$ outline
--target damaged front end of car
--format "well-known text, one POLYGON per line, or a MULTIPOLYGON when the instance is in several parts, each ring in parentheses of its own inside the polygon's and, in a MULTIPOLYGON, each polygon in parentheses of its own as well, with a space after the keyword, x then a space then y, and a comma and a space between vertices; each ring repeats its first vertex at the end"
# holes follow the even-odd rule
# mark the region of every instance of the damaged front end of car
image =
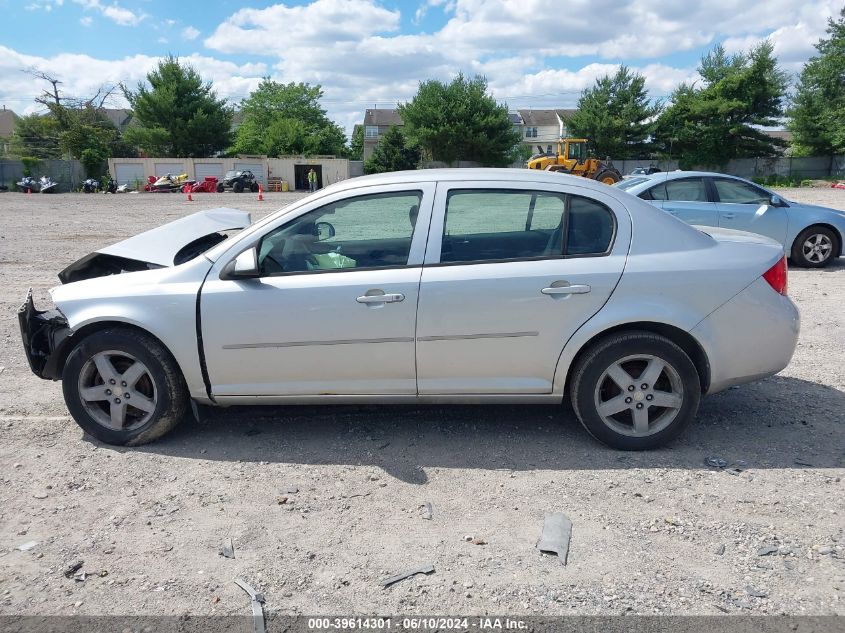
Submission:
POLYGON ((34 305, 31 288, 24 303, 18 311, 18 316, 22 339, 29 365, 34 374, 41 378, 53 380, 60 380, 62 369, 59 361, 62 355, 60 352, 73 332, 69 327, 66 319, 59 310, 37 310, 34 305))

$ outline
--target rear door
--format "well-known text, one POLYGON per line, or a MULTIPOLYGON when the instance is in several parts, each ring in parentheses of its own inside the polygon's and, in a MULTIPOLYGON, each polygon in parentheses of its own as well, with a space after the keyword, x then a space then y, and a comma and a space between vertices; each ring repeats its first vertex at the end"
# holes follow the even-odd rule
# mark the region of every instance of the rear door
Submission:
POLYGON ((443 182, 438 184, 420 290, 417 331, 417 382, 420 395, 448 394, 551 394, 556 364, 567 339, 605 303, 622 274, 631 234, 629 213, 607 194, 575 186, 521 183, 443 182))
POLYGON ((679 178, 661 181, 660 176, 653 178, 658 183, 639 196, 649 201, 682 220, 692 225, 718 226, 718 220, 716 206, 711 199, 705 179, 701 177, 679 178))
POLYGON ((784 243, 786 236, 788 219, 785 207, 771 206, 771 195, 765 190, 740 180, 728 178, 713 178, 712 182, 716 193, 720 227, 747 231, 763 235, 784 243))

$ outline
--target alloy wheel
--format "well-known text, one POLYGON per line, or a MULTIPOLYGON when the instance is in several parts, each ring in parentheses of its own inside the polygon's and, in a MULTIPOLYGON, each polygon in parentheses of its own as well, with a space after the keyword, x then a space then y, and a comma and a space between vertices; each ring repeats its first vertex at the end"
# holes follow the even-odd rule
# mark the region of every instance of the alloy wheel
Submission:
POLYGON ((640 354, 625 357, 615 362, 603 372, 596 385, 594 396, 596 409, 603 423, 617 433, 633 437, 646 437, 657 433, 669 426, 677 416, 684 402, 683 382, 677 370, 664 360, 651 354, 640 354))
POLYGON ((132 355, 122 351, 109 350, 96 353, 86 361, 79 375, 78 388, 80 399, 87 413, 99 424, 109 429, 127 431, 141 427, 150 420, 156 408, 157 398, 155 383, 147 366, 132 355))
POLYGON ((818 233, 809 236, 804 242, 802 246, 802 251, 804 258, 811 262, 818 264, 827 260, 832 255, 833 245, 832 241, 828 235, 822 233, 818 233))

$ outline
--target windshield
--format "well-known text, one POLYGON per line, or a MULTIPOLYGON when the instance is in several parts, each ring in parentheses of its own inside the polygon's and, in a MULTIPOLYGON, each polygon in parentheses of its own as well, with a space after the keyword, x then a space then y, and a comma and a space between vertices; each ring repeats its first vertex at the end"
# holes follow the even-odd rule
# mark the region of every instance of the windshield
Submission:
POLYGON ((228 179, 236 177, 240 172, 235 170, 231 170, 227 171, 224 177, 224 178, 228 179))
POLYGON ((649 181, 651 179, 645 178, 628 178, 620 181, 613 186, 623 190, 626 190, 631 188, 642 183, 649 181))

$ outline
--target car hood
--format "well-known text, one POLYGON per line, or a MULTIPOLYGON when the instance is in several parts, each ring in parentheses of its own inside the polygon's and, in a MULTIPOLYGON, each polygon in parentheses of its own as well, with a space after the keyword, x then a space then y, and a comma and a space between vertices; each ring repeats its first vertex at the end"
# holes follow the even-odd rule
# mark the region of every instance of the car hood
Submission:
POLYGON ((62 283, 67 283, 124 272, 132 272, 170 266, 187 261, 225 239, 220 231, 243 229, 251 224, 250 213, 228 208, 219 208, 201 211, 147 231, 89 254, 64 269, 58 276, 62 283))
POLYGON ((816 212, 819 211, 833 214, 841 218, 845 218, 845 211, 828 207, 817 205, 799 202, 788 201, 790 206, 789 208, 795 211, 812 211, 816 212))

